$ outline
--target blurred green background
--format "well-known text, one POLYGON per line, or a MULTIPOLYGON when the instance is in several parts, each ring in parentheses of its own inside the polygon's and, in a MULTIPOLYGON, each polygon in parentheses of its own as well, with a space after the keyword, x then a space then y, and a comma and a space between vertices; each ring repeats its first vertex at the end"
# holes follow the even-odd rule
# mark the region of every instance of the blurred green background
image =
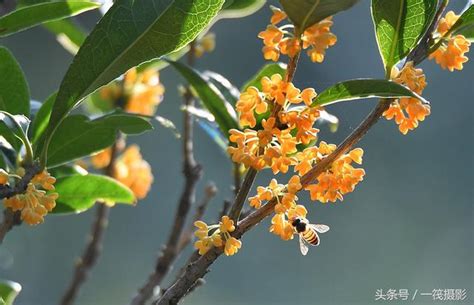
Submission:
MULTIPOLYGON (((322 236, 322 244, 303 258, 299 252, 296 239, 286 243, 268 232, 269 220, 265 221, 243 239, 243 247, 237 256, 220 258, 206 277, 207 283, 185 300, 184 304, 298 304, 373 304, 377 289, 409 289, 410 293, 430 292, 436 288, 467 289, 468 299, 454 304, 472 304, 473 270, 473 126, 474 63, 468 62, 462 72, 447 73, 431 61, 421 64, 427 76, 428 86, 423 94, 432 104, 432 114, 414 131, 403 137, 392 121, 381 120, 359 144, 365 151, 363 166, 367 173, 365 180, 341 203, 325 205, 311 202, 306 194, 299 197, 309 208, 311 221, 329 224, 332 230, 322 236)), ((113 207, 102 255, 77 301, 77 305, 105 305, 126 304, 151 271, 161 246, 166 240, 182 186, 180 143, 168 130, 155 126, 157 130, 129 140, 140 144, 145 158, 152 164, 155 180, 152 193, 135 207, 113 207)), ((22 226, 14 229, 0 249, 0 277, 20 282, 23 289, 16 305, 55 305, 71 279, 74 261, 82 251, 94 214, 92 210, 81 215, 64 217, 47 216, 45 224, 35 227, 22 226)), ((313 64, 304 56, 296 75, 296 85, 300 87, 313 86, 319 91, 338 81, 362 77, 383 78, 383 69, 374 37, 368 0, 363 0, 349 11, 337 15, 332 30, 338 37, 338 44, 329 50, 324 64, 313 64)), ((197 67, 221 73, 239 87, 264 64, 258 32, 265 28, 271 13, 267 6, 248 18, 219 21, 211 30, 217 34, 217 50, 199 60, 197 67)), ((45 29, 38 27, 0 41, 14 53, 25 72, 34 99, 41 101, 57 88, 72 58, 45 29)), ((214 221, 223 200, 231 198, 231 167, 226 156, 198 127, 195 139, 196 158, 204 167, 204 175, 199 184, 198 200, 207 181, 215 181, 220 193, 211 204, 205 220, 214 221)), ((339 131, 333 134, 323 126, 320 139, 336 144, 354 129, 375 104, 375 99, 331 106, 327 109, 341 119, 339 131)), ((158 109, 158 114, 171 119, 180 127, 182 122, 177 85, 184 81, 173 71, 167 68, 160 74, 167 90, 164 101, 158 109)), ((91 29, 99 15, 98 11, 83 16, 77 21, 91 29)), ((397 303, 432 304, 430 296, 419 296, 414 300, 397 303)), ((466 1, 454 0, 450 7, 459 13, 466 1)), ((260 174, 257 184, 267 184, 271 176, 268 172, 260 174)), ((177 265, 186 259, 184 254, 177 265)))

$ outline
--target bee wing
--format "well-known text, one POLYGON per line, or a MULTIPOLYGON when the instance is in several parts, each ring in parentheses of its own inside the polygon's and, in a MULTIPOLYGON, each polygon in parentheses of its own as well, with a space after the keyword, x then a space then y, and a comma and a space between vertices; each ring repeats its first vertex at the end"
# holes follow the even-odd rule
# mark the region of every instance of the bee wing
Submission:
POLYGON ((310 225, 316 232, 320 233, 324 233, 330 230, 329 226, 322 224, 312 224, 310 225))
POLYGON ((301 236, 300 234, 299 236, 299 242, 300 250, 303 256, 305 256, 308 252, 309 249, 304 240, 301 236))

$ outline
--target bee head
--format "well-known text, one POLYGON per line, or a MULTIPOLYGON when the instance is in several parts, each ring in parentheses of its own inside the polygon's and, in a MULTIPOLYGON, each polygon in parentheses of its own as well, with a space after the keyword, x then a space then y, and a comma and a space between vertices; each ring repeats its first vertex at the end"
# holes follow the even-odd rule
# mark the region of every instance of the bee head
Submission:
POLYGON ((299 217, 296 217, 291 223, 292 225, 296 230, 299 233, 305 232, 306 230, 307 221, 304 221, 306 220, 299 217))

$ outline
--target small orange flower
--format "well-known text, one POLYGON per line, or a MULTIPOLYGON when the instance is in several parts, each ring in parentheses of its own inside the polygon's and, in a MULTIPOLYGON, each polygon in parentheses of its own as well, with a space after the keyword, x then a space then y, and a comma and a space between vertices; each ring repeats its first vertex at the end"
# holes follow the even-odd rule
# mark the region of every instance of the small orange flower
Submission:
POLYGON ((194 47, 194 51, 197 58, 202 57, 206 52, 209 53, 213 51, 214 51, 216 44, 215 38, 215 34, 213 33, 208 33, 196 41, 196 43, 194 47))
POLYGON ((275 25, 287 18, 287 16, 285 12, 278 8, 273 6, 271 6, 271 10, 273 11, 273 14, 271 18, 271 24, 275 25))
POLYGON ((360 164, 362 161, 363 149, 358 148, 342 156, 332 163, 331 167, 317 177, 317 183, 309 185, 305 188, 310 192, 311 200, 315 201, 317 200, 323 203, 329 202, 334 202, 337 200, 343 200, 343 195, 347 193, 352 192, 357 184, 362 181, 365 174, 364 170, 360 168, 355 168, 350 164, 353 162, 360 164))
MULTIPOLYGON (((399 126, 399 129, 402 134, 407 134, 409 130, 415 129, 418 125, 419 121, 423 121, 430 113, 430 106, 422 103, 419 99, 413 98, 402 98, 397 100, 390 105, 389 109, 384 112, 383 115, 388 120, 394 119, 399 126)), ((420 95, 426 86, 426 79, 422 69, 415 69, 412 62, 408 62, 400 72, 395 68, 392 73, 392 77, 395 82, 405 85, 420 95)))
POLYGON ((151 187, 153 180, 150 164, 143 159, 138 146, 132 145, 126 149, 124 153, 117 159, 113 177, 131 189, 137 198, 138 199, 142 199, 146 197, 151 187))
POLYGON ((234 221, 232 220, 227 216, 223 216, 219 224, 219 228, 222 233, 230 232, 228 233, 230 233, 234 231, 235 230, 234 221))
POLYGON ((305 30, 302 38, 303 42, 303 46, 305 49, 311 47, 308 51, 308 55, 313 62, 321 63, 324 59, 326 49, 336 44, 337 38, 334 34, 330 32, 330 28, 333 24, 332 17, 328 17, 305 30))
POLYGON ((0 170, 0 185, 4 185, 8 183, 9 177, 9 175, 5 170, 1 169, 0 170))
POLYGON ((106 167, 110 164, 111 156, 111 152, 112 152, 111 148, 107 148, 91 156, 91 162, 94 168, 101 169, 106 167))
POLYGON ((239 249, 240 249, 242 245, 241 241, 233 237, 231 237, 227 239, 225 243, 224 254, 227 256, 231 256, 237 253, 239 249))
POLYGON ((268 104, 263 100, 257 88, 252 86, 248 88, 245 92, 241 93, 240 98, 236 104, 236 108, 240 115, 240 125, 245 126, 255 127, 256 123, 254 112, 258 114, 262 114, 266 112, 268 108, 268 104))
POLYGON ((452 72, 455 70, 463 70, 463 64, 469 60, 465 55, 469 50, 471 43, 462 35, 454 35, 456 36, 447 35, 449 31, 459 18, 453 11, 449 11, 444 17, 440 19, 437 29, 438 35, 441 37, 442 43, 434 52, 430 54, 429 59, 435 59, 436 63, 440 65, 443 69, 447 69, 452 72))
POLYGON ((44 220, 44 216, 56 206, 56 201, 58 197, 58 193, 49 193, 47 194, 45 190, 54 190, 54 185, 56 179, 50 175, 46 170, 34 176, 28 185, 25 193, 16 195, 12 197, 3 200, 5 208, 10 208, 14 211, 21 211, 21 219, 26 223, 30 225, 36 225, 42 223, 44 220))

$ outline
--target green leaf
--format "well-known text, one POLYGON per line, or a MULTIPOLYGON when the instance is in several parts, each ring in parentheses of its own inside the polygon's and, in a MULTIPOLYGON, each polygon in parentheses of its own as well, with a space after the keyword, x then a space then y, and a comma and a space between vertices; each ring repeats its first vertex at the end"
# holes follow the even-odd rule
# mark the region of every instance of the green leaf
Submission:
POLYGON ((366 79, 356 79, 338 83, 326 89, 315 98, 311 106, 313 107, 318 106, 324 106, 340 102, 345 101, 369 98, 391 98, 410 97, 418 99, 424 103, 429 104, 426 100, 406 87, 388 80, 366 79))
POLYGON ((463 13, 452 27, 450 30, 455 36, 457 34, 464 35, 468 40, 473 41, 474 39, 474 4, 472 4, 468 9, 463 12, 463 13))
POLYGON ((91 121, 85 115, 72 115, 67 117, 62 123, 53 137, 49 146, 47 166, 54 167, 97 152, 110 146, 115 142, 117 134, 120 131, 126 134, 139 134, 144 132, 153 128, 151 124, 145 119, 131 114, 110 114, 91 121))
POLYGON ((1 305, 3 301, 3 304, 8 305, 12 305, 14 300, 20 292, 22 288, 21 285, 15 282, 4 280, 0 280, 0 303, 1 305))
POLYGON ((5 47, 0 47, 0 110, 6 111, 12 114, 23 114, 28 116, 30 112, 30 100, 28 86, 21 68, 11 53, 5 47))
POLYGON ((88 171, 80 166, 76 164, 67 164, 65 165, 60 166, 50 169, 49 171, 52 176, 56 178, 75 175, 81 175, 83 176, 88 174, 88 171))
POLYGON ((302 33, 307 28, 322 20, 339 12, 348 9, 354 5, 359 0, 283 0, 279 0, 284 10, 297 29, 298 32, 302 33))
POLYGON ((286 65, 282 63, 271 63, 266 65, 259 70, 255 76, 254 76, 242 87, 241 92, 246 91, 248 87, 253 86, 260 90, 261 91, 262 90, 261 79, 264 77, 270 77, 275 74, 281 75, 283 79, 284 78, 286 71, 286 65))
POLYGON ((85 40, 87 36, 83 29, 82 29, 70 20, 64 19, 45 23, 43 26, 55 35, 58 42, 60 44, 69 52, 74 55, 75 55, 85 40))
POLYGON ((437 8, 437 1, 429 0, 393 0, 389 1, 383 0, 372 0, 372 14, 379 50, 384 63, 386 74, 389 75, 393 66, 408 55, 413 50, 432 22, 437 8))
POLYGON ((234 109, 235 105, 238 100, 240 95, 240 91, 227 79, 222 75, 212 71, 206 71, 201 74, 206 80, 214 85, 223 96, 226 101, 226 106, 228 109, 228 111, 235 119, 237 116, 234 109))
POLYGON ((228 137, 230 129, 239 129, 239 126, 235 117, 234 117, 229 113, 229 109, 226 105, 226 101, 221 92, 211 83, 206 81, 200 74, 200 73, 186 65, 178 62, 174 62, 170 61, 169 63, 186 79, 196 92, 203 104, 215 118, 215 120, 224 135, 228 137))
POLYGON ((22 31, 45 22, 64 18, 77 15, 83 12, 98 8, 100 4, 96 2, 86 1, 59 1, 55 2, 46 2, 20 8, 0 18, 0 37, 4 37, 20 31, 22 31))
POLYGON ((2 136, 6 137, 4 139, 13 138, 9 142, 15 149, 18 153, 22 145, 18 145, 13 139, 15 137, 19 140, 25 145, 26 151, 26 156, 28 162, 31 162, 33 157, 33 153, 30 142, 27 137, 30 120, 26 116, 22 115, 13 115, 9 113, 4 111, 0 111, 0 124, 2 132, 2 136), (11 131, 11 136, 7 133, 5 127, 11 131))
POLYGON ((226 0, 222 9, 216 19, 233 18, 242 18, 250 15, 254 13, 260 9, 266 4, 266 0, 226 0))
POLYGON ((33 120, 29 132, 29 137, 34 144, 41 136, 47 128, 51 113, 52 109, 57 93, 55 92, 46 99, 38 111, 33 120))
MULTIPOLYGON (((191 41, 207 26, 219 11, 224 0, 156 0, 142 1, 120 0, 115 2, 111 8, 99 22, 85 41, 68 70, 61 84, 51 117, 50 124, 47 131, 46 142, 48 142, 51 136, 63 118, 85 97, 100 87, 108 83, 125 72, 130 68, 149 60, 163 56, 176 51, 187 45, 191 41)), ((45 156, 43 152, 42 161, 45 156)))
POLYGON ((80 213, 92 207, 97 201, 110 203, 135 204, 136 200, 132 191, 121 183, 107 176, 89 174, 87 175, 76 175, 61 177, 56 180, 54 192, 58 193, 59 197, 56 201, 56 206, 52 212, 56 214, 69 213, 80 213))

